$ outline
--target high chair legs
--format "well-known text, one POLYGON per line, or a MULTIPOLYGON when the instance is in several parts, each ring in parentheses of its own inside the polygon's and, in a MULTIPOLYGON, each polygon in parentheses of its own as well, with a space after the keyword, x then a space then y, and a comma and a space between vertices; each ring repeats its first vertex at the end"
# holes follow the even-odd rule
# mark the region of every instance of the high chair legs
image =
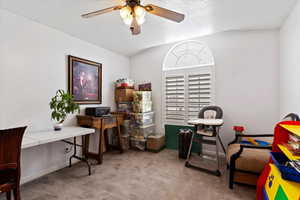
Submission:
MULTIPOLYGON (((221 176, 220 167, 221 167, 220 165, 219 148, 218 143, 219 139, 218 135, 209 138, 214 138, 214 140, 208 140, 203 138, 199 141, 203 144, 215 145, 216 149, 216 170, 212 170, 207 168, 205 168, 191 164, 191 163, 190 159, 192 155, 192 151, 193 143, 196 139, 195 138, 196 133, 194 132, 193 132, 189 149, 186 162, 185 161, 185 166, 191 168, 192 168, 212 174, 216 176, 221 176)), ((203 153, 200 155, 201 157, 203 154, 203 153)), ((201 144, 201 146, 200 148, 202 148, 202 146, 201 144)), ((201 153, 202 151, 202 149, 201 149, 201 153)), ((203 137, 202 135, 201 137, 203 137)))

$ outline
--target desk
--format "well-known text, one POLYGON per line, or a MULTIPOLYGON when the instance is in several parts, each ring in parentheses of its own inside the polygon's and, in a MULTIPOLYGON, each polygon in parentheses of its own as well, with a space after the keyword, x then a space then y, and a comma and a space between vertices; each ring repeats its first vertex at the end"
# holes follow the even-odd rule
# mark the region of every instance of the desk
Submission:
POLYGON ((89 176, 91 173, 90 165, 85 157, 80 157, 76 155, 76 147, 79 146, 83 148, 83 153, 86 151, 85 138, 84 136, 87 136, 93 133, 95 133, 95 130, 93 129, 77 127, 62 127, 64 128, 60 131, 56 131, 52 130, 48 131, 30 132, 26 133, 23 138, 22 143, 22 149, 24 149, 40 145, 58 141, 63 141, 69 144, 74 145, 74 152, 69 161, 70 161, 70 168, 72 163, 71 162, 73 158, 86 162, 87 165, 89 170, 89 176), (76 137, 80 137, 78 136, 82 136, 82 145, 77 144, 76 141, 76 137), (73 138, 73 143, 65 140, 67 139, 71 139, 69 138, 73 138))
POLYGON ((99 139, 98 147, 98 151, 97 153, 91 152, 89 152, 89 136, 87 136, 86 141, 86 149, 85 156, 88 158, 92 158, 97 160, 98 164, 102 164, 103 159, 104 145, 106 142, 108 148, 110 148, 110 146, 108 146, 108 137, 107 133, 105 136, 105 131, 108 129, 117 128, 118 142, 118 146, 121 154, 123 151, 122 146, 121 133, 120 126, 123 120, 123 118, 119 115, 114 115, 107 117, 95 117, 83 115, 78 115, 77 118, 78 125, 84 127, 93 128, 99 131, 100 134, 99 139), (105 139, 105 143, 104 142, 105 139))

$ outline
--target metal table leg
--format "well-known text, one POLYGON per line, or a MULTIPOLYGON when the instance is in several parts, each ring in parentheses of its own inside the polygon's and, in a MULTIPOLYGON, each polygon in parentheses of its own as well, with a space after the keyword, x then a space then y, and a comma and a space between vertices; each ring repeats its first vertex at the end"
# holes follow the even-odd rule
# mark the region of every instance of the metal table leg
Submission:
POLYGON ((77 141, 75 136, 73 139, 73 143, 68 141, 63 140, 64 142, 74 146, 74 150, 73 154, 69 159, 69 167, 73 166, 72 165, 72 159, 74 158, 78 160, 82 161, 86 163, 88 167, 89 177, 91 174, 91 169, 90 162, 89 164, 87 157, 86 159, 85 139, 83 135, 82 140, 82 145, 77 144, 77 141), (83 157, 77 156, 77 146, 82 147, 83 153, 83 157))

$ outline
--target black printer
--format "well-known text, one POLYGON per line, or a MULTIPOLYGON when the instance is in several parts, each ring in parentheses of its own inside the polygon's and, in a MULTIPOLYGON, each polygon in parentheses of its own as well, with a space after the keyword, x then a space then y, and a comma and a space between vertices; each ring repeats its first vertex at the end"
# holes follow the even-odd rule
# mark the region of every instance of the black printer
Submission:
POLYGON ((100 117, 105 116, 110 114, 111 108, 109 107, 87 107, 85 110, 85 114, 89 116, 98 117, 100 117))

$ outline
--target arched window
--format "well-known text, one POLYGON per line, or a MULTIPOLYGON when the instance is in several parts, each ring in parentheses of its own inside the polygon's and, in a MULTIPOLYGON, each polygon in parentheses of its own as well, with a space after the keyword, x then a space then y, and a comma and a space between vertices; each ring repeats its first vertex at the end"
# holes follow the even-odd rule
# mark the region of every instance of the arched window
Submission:
POLYGON ((163 71, 174 70, 190 68, 205 66, 214 66, 214 59, 211 50, 205 45, 204 44, 197 41, 188 41, 180 43, 179 43, 173 46, 169 51, 165 57, 163 65, 163 71))
POLYGON ((168 52, 164 60, 163 67, 163 91, 162 100, 164 124, 172 124, 185 125, 189 119, 197 118, 199 110, 204 106, 213 104, 214 100, 214 58, 210 49, 203 43, 196 41, 186 41, 174 45, 168 52))

